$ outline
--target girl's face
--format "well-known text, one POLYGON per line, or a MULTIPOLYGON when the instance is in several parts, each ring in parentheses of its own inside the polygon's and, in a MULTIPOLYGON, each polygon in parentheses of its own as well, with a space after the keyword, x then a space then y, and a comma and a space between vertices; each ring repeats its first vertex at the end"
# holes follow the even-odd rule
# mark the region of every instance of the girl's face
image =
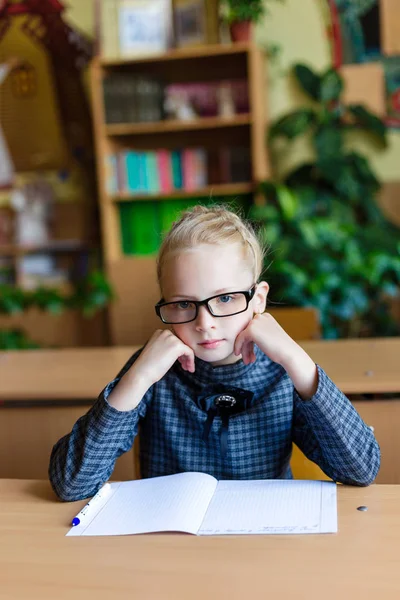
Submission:
MULTIPOLYGON (((185 251, 179 254, 167 257, 162 269, 162 292, 165 302, 196 300, 203 300, 215 295, 248 290, 256 283, 252 272, 243 256, 241 248, 236 244, 223 245, 202 245, 192 250, 185 251)), ((171 326, 175 334, 194 351, 195 356, 216 366, 236 362, 240 357, 234 355, 234 343, 239 333, 246 328, 255 312, 264 312, 268 290, 268 283, 262 282, 257 285, 255 294, 245 312, 226 317, 215 317, 210 314, 206 306, 199 306, 197 318, 189 323, 177 324, 171 326)))

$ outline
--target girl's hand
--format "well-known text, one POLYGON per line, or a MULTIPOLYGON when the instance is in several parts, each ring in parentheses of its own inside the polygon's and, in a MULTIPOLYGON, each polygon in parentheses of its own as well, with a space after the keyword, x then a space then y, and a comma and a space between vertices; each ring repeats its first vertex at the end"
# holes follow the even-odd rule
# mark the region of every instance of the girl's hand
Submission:
POLYGON ((298 346, 293 340, 269 313, 262 314, 256 314, 245 329, 238 335, 235 342, 234 351, 236 355, 242 355, 244 364, 248 364, 255 361, 254 343, 273 361, 282 364, 295 350, 298 346))
POLYGON ((242 354, 243 363, 248 364, 255 361, 254 344, 274 362, 278 363, 285 369, 292 381, 299 395, 305 400, 312 397, 318 388, 318 372, 315 363, 302 347, 297 344, 285 331, 271 315, 267 313, 255 315, 251 322, 236 338, 234 349, 236 355, 242 354))
POLYGON ((129 411, 137 407, 143 397, 150 387, 162 378, 178 359, 184 369, 191 372, 195 370, 193 350, 187 346, 169 330, 157 330, 150 339, 135 362, 124 375, 118 384, 108 397, 108 403, 119 411, 129 411))
POLYGON ((157 330, 149 340, 138 358, 129 371, 133 371, 136 377, 147 382, 149 387, 161 379, 167 372, 178 359, 183 369, 193 373, 195 369, 194 353, 192 349, 186 345, 173 333, 169 330, 157 330))

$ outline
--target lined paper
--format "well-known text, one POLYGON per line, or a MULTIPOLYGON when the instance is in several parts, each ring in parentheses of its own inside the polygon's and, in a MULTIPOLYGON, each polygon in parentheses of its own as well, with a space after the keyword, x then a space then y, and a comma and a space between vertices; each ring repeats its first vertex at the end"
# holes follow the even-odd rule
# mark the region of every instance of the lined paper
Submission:
POLYGON ((179 531, 196 534, 204 517, 206 511, 217 485, 217 480, 205 474, 187 472, 174 475, 119 483, 111 483, 112 493, 107 502, 86 527, 84 520, 81 525, 73 527, 67 535, 87 535, 91 536, 104 535, 121 535, 147 533, 163 531, 179 531))
POLYGON ((304 481, 267 480, 263 481, 220 481, 199 531, 199 535, 244 534, 285 534, 330 533, 337 531, 337 511, 336 484, 323 481, 304 481))
POLYGON ((264 480, 236 481, 218 481, 211 476, 203 473, 189 472, 167 476, 110 484, 111 490, 102 500, 94 505, 87 518, 68 532, 69 536, 84 536, 122 535, 174 531, 203 535, 256 534, 303 534, 332 533, 337 531, 337 488, 335 483, 324 481, 264 480))

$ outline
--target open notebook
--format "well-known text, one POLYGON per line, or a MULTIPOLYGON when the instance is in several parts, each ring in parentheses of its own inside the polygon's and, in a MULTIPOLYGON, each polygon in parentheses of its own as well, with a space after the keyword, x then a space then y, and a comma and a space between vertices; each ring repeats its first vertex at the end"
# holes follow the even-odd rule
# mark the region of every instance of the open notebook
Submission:
POLYGON ((218 481, 213 477, 204 473, 188 472, 168 476, 107 484, 80 514, 80 523, 68 532, 69 536, 121 535, 173 531, 185 532, 197 535, 255 534, 312 534, 337 532, 337 500, 335 483, 323 481, 258 480, 242 481, 218 481))

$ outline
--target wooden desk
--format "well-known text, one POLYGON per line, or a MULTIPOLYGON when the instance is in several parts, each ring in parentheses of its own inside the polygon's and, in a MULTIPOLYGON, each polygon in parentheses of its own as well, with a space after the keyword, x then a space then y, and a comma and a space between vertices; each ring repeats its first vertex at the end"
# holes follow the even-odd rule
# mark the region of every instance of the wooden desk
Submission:
POLYGON ((303 536, 231 536, 209 538, 178 534, 105 537, 65 538, 70 521, 84 503, 63 504, 56 502, 47 482, 34 481, 2 480, 0 484, 0 567, 1 575, 0 598, 11 600, 97 599, 184 600, 263 598, 311 600, 347 598, 361 598, 365 600, 393 600, 400 595, 400 560, 398 549, 400 542, 400 486, 372 486, 368 488, 338 487, 338 534, 303 536), (368 505, 368 512, 356 511, 359 505, 368 505))
MULTIPOLYGON (((17 400, 42 400, 46 401, 80 399, 93 401, 101 390, 117 373, 137 348, 133 347, 103 347, 105 348, 20 351, 0 353, 0 400, 10 401, 17 400)), ((364 340, 310 341, 300 343, 316 362, 322 366, 344 393, 367 393, 400 392, 400 337, 364 340)))
MULTIPOLYGON (((135 350, 131 347, 112 347, 108 348, 46 350, 0 353, 0 473, 0 477, 33 478, 46 478, 50 450, 53 445, 61 436, 69 431, 78 417, 86 412, 101 390, 117 373, 135 350)), ((387 392, 400 394, 400 337, 364 340, 317 341, 303 341, 302 345, 315 361, 322 366, 340 388, 347 394, 379 394, 387 392)), ((374 427, 383 455, 381 470, 377 481, 384 483, 400 483, 400 438, 397 425, 400 420, 400 400, 384 400, 380 401, 358 401, 354 404, 365 421, 374 427)), ((118 460, 114 477, 119 479, 132 479, 135 473, 132 457, 129 452, 118 460)))

